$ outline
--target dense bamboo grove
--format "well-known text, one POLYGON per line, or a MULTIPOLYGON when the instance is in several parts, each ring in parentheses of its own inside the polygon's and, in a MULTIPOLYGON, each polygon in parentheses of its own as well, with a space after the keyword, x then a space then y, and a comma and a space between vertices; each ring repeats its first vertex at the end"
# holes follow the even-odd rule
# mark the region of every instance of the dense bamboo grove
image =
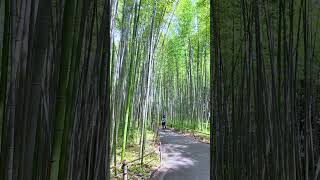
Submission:
POLYGON ((320 84, 320 43, 319 38, 320 22, 319 11, 320 5, 318 1, 306 0, 280 0, 276 1, 250 0, 237 0, 233 1, 211 0, 211 78, 211 111, 213 115, 211 119, 211 179, 296 179, 315 180, 320 178, 320 110, 320 98, 319 94, 320 84))
POLYGON ((173 29, 169 29, 164 36, 158 56, 157 73, 156 75, 157 79, 156 92, 159 97, 158 102, 159 107, 170 116, 172 126, 180 126, 186 129, 198 130, 205 131, 209 126, 209 65, 209 57, 210 59, 209 48, 209 1, 205 0, 197 1, 179 1, 179 4, 175 7, 174 11, 176 15, 171 17, 170 22, 173 29))
POLYGON ((156 132, 161 115, 166 113, 170 126, 181 125, 194 130, 209 128, 208 120, 209 66, 209 21, 207 17, 209 13, 208 1, 202 0, 195 1, 187 0, 114 0, 110 1, 94 0, 90 1, 74 0, 50 0, 44 1, 6 0, 0 2, 1 44, 0 88, 1 170, 0 179, 100 179, 109 177, 110 161, 114 166, 121 160, 126 159, 126 146, 134 144, 139 144, 140 164, 144 162, 147 129, 156 132), (120 156, 116 151, 121 148, 120 156))
POLYGON ((320 41, 319 34, 320 28, 320 2, 312 0, 132 0, 1 0, 0 8, 0 180, 31 179, 109 179, 111 167, 127 158, 127 148, 132 145, 139 146, 140 165, 145 163, 147 133, 152 131, 156 135, 162 114, 166 114, 169 127, 205 132, 210 128, 211 151, 210 166, 211 179, 306 179, 316 180, 320 178, 320 41))
POLYGON ((109 152, 109 105, 110 54, 110 27, 111 5, 109 0, 65 0, 5 0, 0 2, 1 31, 1 46, 0 109, 1 145, 0 178, 5 180, 26 179, 104 179, 108 176, 109 160, 108 156, 109 152))
POLYGON ((112 118, 111 133, 111 158, 114 166, 121 160, 126 160, 126 150, 128 145, 138 144, 140 148, 139 153, 141 165, 144 162, 146 131, 150 130, 156 132, 163 114, 166 114, 170 126, 181 124, 190 129, 209 128, 208 116, 209 72, 209 43, 208 39, 209 33, 209 21, 207 17, 209 13, 208 1, 204 0, 193 1, 189 0, 117 0, 113 1, 112 24, 112 77, 111 114, 112 118), (121 155, 117 154, 117 148, 121 148, 121 155))

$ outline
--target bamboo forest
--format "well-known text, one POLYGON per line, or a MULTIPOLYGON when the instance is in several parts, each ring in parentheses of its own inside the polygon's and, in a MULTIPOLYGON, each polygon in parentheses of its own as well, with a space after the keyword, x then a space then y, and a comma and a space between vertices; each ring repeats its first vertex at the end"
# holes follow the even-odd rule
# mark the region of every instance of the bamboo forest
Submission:
POLYGON ((126 180, 130 179, 177 180, 320 180, 320 35, 320 1, 316 0, 0 0, 0 180, 94 180, 111 179, 126 180))

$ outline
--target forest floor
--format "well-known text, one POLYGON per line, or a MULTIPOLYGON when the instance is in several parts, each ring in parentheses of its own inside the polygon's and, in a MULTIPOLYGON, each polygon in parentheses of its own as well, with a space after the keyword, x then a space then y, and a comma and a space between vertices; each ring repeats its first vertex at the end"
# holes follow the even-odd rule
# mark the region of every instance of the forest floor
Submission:
MULTIPOLYGON (((154 171, 159 167, 160 162, 160 158, 158 148, 158 144, 159 138, 155 137, 155 133, 151 130, 147 130, 146 135, 146 146, 144 158, 144 163, 142 166, 140 163, 139 153, 139 149, 140 147, 138 142, 138 138, 131 138, 129 139, 129 143, 126 149, 126 160, 128 163, 128 173, 129 179, 134 179, 132 180, 138 179, 139 174, 142 180, 143 179, 149 179, 149 178, 154 171)), ((123 179, 122 176, 122 171, 123 173, 122 166, 121 168, 122 163, 120 159, 121 155, 121 147, 120 145, 117 149, 117 164, 116 173, 114 170, 116 169, 112 168, 111 180, 112 179, 114 179, 114 175, 115 173, 119 175, 119 180, 123 179)), ((139 131, 135 132, 132 132, 133 136, 136 136, 139 131)))
POLYGON ((153 175, 152 180, 182 180, 180 179, 189 180, 209 180, 209 161, 210 157, 209 148, 209 144, 199 142, 194 139, 190 138, 174 132, 171 130, 163 130, 160 132, 161 150, 162 160, 161 165, 157 172, 153 175))

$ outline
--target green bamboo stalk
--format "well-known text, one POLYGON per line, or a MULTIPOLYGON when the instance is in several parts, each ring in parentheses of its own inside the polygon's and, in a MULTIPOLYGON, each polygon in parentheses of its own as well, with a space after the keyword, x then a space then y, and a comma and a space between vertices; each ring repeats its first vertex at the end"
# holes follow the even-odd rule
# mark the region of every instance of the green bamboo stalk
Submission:
POLYGON ((69 74, 69 67, 71 62, 71 58, 73 38, 73 26, 75 11, 75 6, 76 0, 69 0, 65 2, 65 6, 63 19, 62 42, 62 49, 60 66, 59 75, 59 79, 57 95, 56 109, 54 126, 53 145, 53 151, 51 157, 50 180, 58 180, 59 170, 59 166, 61 154, 62 141, 63 137, 63 133, 65 129, 65 121, 68 121, 65 119, 66 105, 67 101, 66 97, 67 93, 67 89, 69 74))
POLYGON ((83 42, 83 38, 84 28, 80 28, 84 26, 84 22, 85 16, 88 13, 84 10, 85 12, 81 11, 83 2, 78 0, 76 7, 76 12, 75 27, 73 45, 71 62, 70 71, 70 76, 68 81, 67 90, 67 99, 65 115, 64 129, 62 138, 61 153, 60 161, 59 166, 59 172, 58 179, 67 179, 68 163, 70 158, 68 155, 70 148, 70 137, 71 135, 70 130, 73 124, 74 120, 74 115, 72 112, 75 105, 76 89, 77 79, 79 79, 79 70, 81 55, 81 51, 83 42), (81 16, 81 24, 79 21, 81 16))
POLYGON ((135 62, 135 55, 136 39, 136 35, 138 26, 139 16, 141 2, 140 0, 139 7, 138 9, 138 5, 135 1, 135 10, 133 32, 132 38, 131 43, 132 41, 131 50, 131 55, 130 60, 131 58, 129 69, 129 73, 128 75, 129 79, 128 83, 127 94, 128 96, 126 100, 125 115, 125 123, 123 133, 123 140, 121 156, 121 161, 123 161, 125 157, 125 152, 127 141, 129 125, 129 123, 131 112, 132 100, 133 92, 133 88, 132 84, 134 79, 135 79, 135 73, 133 77, 133 65, 135 62))

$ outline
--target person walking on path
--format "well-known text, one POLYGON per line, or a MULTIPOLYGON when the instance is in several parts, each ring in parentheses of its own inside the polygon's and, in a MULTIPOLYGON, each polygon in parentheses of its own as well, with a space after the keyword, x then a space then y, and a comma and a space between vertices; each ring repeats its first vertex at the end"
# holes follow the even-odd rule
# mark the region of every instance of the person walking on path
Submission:
POLYGON ((162 129, 166 129, 166 115, 164 113, 161 121, 162 123, 162 129))

